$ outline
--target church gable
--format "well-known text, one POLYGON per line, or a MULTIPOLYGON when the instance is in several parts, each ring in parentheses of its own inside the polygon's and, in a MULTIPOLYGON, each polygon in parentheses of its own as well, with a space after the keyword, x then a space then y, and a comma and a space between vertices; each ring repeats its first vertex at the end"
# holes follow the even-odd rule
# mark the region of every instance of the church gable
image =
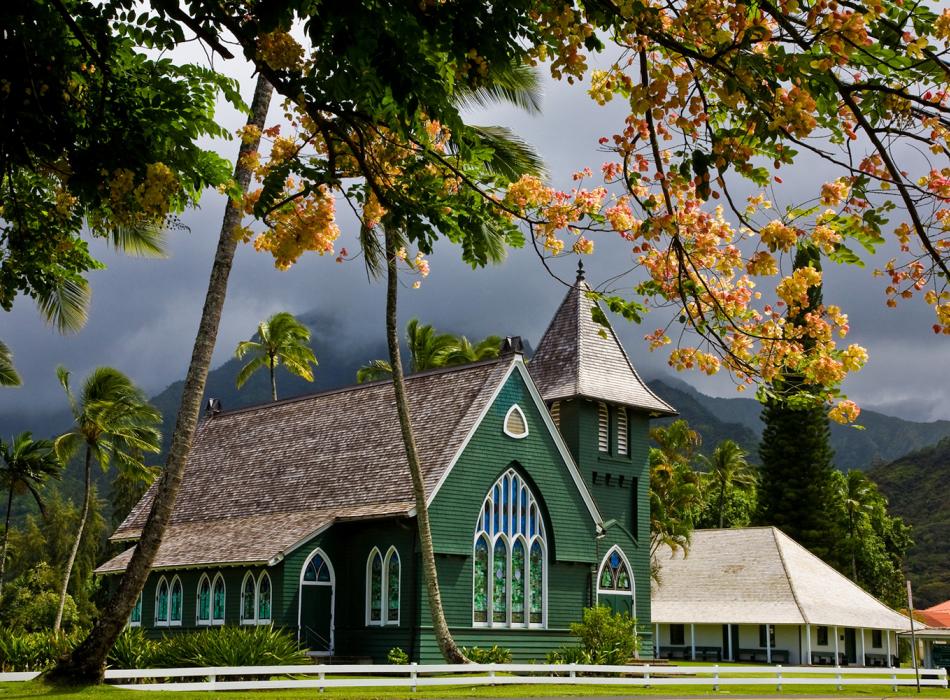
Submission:
POLYGON ((554 558, 561 561, 593 562, 591 542, 602 519, 566 447, 525 370, 522 359, 517 357, 509 373, 442 480, 430 495, 430 510, 434 541, 437 552, 471 556, 474 536, 485 499, 499 478, 512 469, 539 503, 554 558))

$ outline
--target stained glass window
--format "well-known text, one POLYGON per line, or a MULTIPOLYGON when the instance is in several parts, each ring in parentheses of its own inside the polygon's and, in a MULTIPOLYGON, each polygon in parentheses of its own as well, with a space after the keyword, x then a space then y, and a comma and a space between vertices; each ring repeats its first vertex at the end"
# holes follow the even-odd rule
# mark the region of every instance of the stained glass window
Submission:
POLYGON ((374 549, 370 556, 369 577, 369 622, 382 622, 382 589, 383 585, 382 576, 382 558, 378 550, 374 549))
POLYGON ((512 626, 543 625, 545 527, 540 509, 528 483, 512 468, 501 475, 489 491, 476 522, 473 567, 473 623, 497 626, 512 626))
POLYGON ((181 624, 182 620, 182 602, 183 594, 181 581, 177 576, 172 580, 170 596, 170 624, 181 624))
POLYGON ((544 555, 541 543, 536 539, 531 546, 530 555, 530 622, 534 624, 543 623, 543 617, 544 555))
POLYGON ((519 624, 523 623, 525 619, 525 578, 527 569, 525 560, 526 556, 525 548, 522 540, 518 539, 514 545, 512 553, 511 582, 511 607, 512 611, 511 618, 512 623, 519 624))
POLYGON ((398 624, 400 611, 400 562, 398 553, 392 549, 387 558, 387 623, 398 624))
POLYGON ((242 587, 241 604, 241 618, 242 622, 255 622, 255 581, 252 574, 247 574, 244 579, 242 587))
POLYGON ((197 613, 197 620, 198 624, 209 624, 211 620, 211 583, 207 575, 203 575, 199 583, 198 590, 197 613))
POLYGON ((257 605, 258 617, 258 622, 266 622, 270 620, 271 616, 271 582, 268 574, 266 572, 261 574, 258 584, 258 591, 257 595, 258 599, 257 605))
POLYGON ((224 623, 225 614, 226 592, 224 579, 219 573, 215 578, 213 586, 213 598, 212 621, 215 623, 224 623))
POLYGON ((137 599, 130 616, 130 626, 137 626, 141 624, 142 606, 142 598, 141 593, 137 599))
POLYGON ((601 591, 609 592, 632 593, 633 588, 628 566, 619 549, 615 547, 608 552, 602 564, 598 587, 601 591))
POLYGON ((305 569, 304 578, 304 582, 319 583, 328 583, 331 581, 329 569, 324 560, 319 554, 315 554, 309 561, 305 569))
POLYGON ((478 539, 475 546, 473 596, 474 622, 488 622, 488 604, 489 552, 487 538, 483 536, 478 539))
POLYGON ((507 593, 508 573, 508 551, 504 539, 498 539, 495 544, 493 553, 492 616, 493 622, 508 622, 507 612, 508 608, 507 593))
POLYGON ((156 591, 156 601, 155 614, 156 624, 167 624, 168 620, 168 585, 163 576, 159 581, 156 591))

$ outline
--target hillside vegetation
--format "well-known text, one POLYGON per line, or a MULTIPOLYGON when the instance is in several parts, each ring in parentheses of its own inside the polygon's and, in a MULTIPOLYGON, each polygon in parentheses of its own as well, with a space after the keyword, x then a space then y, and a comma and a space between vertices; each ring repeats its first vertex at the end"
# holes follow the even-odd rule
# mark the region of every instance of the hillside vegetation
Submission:
POLYGON ((950 493, 947 488, 950 483, 950 438, 945 438, 935 445, 912 452, 890 463, 876 466, 870 470, 869 475, 889 499, 892 514, 899 515, 913 526, 914 547, 909 552, 907 566, 914 584, 915 608, 926 608, 950 598, 950 493))

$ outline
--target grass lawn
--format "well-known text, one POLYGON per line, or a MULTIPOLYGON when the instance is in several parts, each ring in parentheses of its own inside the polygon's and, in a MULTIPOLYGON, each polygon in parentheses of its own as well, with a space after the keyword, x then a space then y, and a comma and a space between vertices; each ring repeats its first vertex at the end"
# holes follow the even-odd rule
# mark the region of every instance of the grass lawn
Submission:
MULTIPOLYGON (((374 698, 396 699, 439 698, 595 697, 602 696, 663 696, 674 697, 693 696, 726 697, 775 696, 779 695, 773 687, 737 687, 714 693, 708 688, 684 687, 643 688, 624 686, 516 686, 426 688, 414 693, 404 688, 377 688, 362 690, 356 689, 328 688, 322 694, 316 689, 303 689, 264 691, 198 692, 158 692, 130 691, 107 687, 90 687, 71 689, 58 688, 37 682, 21 683, 0 683, 0 700, 13 700, 39 698, 82 700, 100 698, 115 700, 134 697, 146 699, 207 700, 223 696, 231 700, 265 697, 269 699, 331 697, 337 700, 370 700, 374 698)), ((837 693, 832 686, 794 686, 785 688, 781 695, 800 695, 842 698, 879 698, 903 696, 950 699, 950 690, 923 688, 919 697, 914 688, 900 688, 896 694, 889 686, 847 688, 837 693)))

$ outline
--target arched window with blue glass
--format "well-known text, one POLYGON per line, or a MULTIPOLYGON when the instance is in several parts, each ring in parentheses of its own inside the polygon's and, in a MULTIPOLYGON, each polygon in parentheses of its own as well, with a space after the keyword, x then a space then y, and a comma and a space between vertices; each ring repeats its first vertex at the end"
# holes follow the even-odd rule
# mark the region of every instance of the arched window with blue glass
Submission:
POLYGON ((515 628, 542 627, 546 625, 547 541, 540 505, 525 480, 513 469, 507 469, 489 490, 477 519, 473 541, 473 623, 478 626, 510 627, 515 628))
POLYGON ((598 604, 606 606, 615 612, 625 612, 634 616, 635 602, 635 583, 630 565, 624 553, 620 547, 614 546, 605 555, 598 570, 597 595, 598 604))

